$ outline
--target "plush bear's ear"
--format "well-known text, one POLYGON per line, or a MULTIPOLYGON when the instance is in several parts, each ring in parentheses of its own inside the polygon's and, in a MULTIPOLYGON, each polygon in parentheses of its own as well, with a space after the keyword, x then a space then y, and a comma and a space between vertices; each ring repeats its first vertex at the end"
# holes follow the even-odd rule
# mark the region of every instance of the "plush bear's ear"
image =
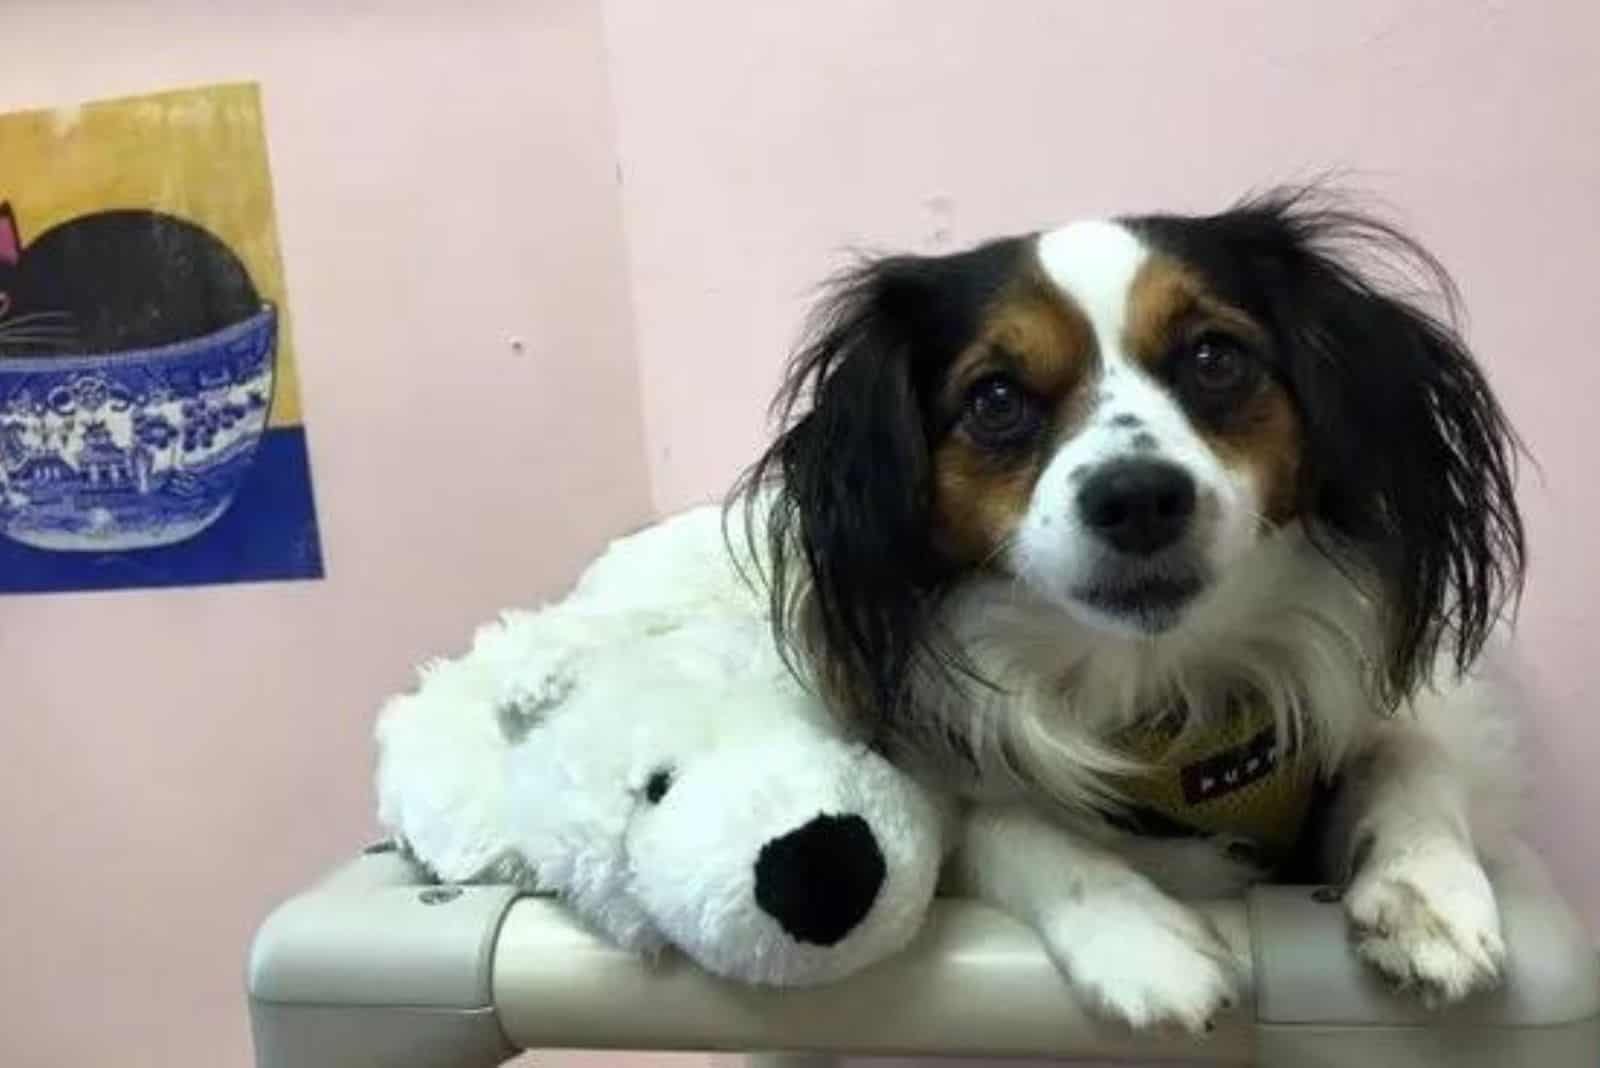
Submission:
POLYGON ((520 745, 538 722, 537 716, 529 714, 525 705, 514 699, 498 702, 495 708, 495 717, 504 741, 511 746, 520 745))
POLYGON ((548 672, 530 678, 522 677, 504 686, 494 706, 495 718, 503 738, 508 745, 518 745, 558 707, 569 697, 576 685, 576 677, 567 661, 556 663, 548 672))

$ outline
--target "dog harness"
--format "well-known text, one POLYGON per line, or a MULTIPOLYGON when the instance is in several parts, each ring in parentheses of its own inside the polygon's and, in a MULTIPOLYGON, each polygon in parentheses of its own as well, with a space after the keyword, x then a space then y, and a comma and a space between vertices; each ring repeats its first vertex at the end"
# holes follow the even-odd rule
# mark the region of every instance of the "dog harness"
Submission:
POLYGON ((1282 859, 1294 851, 1322 784, 1315 761, 1279 737, 1271 710, 1264 702, 1230 698, 1225 714, 1208 724, 1183 731, 1187 715, 1182 707, 1124 730, 1115 739, 1119 749, 1148 767, 1146 772, 1116 779, 1116 786, 1128 803, 1109 818, 1125 831, 1159 837, 1226 835, 1248 840, 1267 858, 1282 859))

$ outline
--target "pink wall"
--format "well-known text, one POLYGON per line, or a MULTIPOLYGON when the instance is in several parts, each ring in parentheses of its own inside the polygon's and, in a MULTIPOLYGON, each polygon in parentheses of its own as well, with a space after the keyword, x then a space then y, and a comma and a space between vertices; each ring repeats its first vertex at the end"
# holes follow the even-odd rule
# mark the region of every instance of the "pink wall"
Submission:
POLYGON ((669 508, 716 491, 748 459, 764 433, 762 410, 811 288, 851 245, 931 250, 1084 215, 1155 208, 1214 209, 1251 186, 1343 168, 1354 184, 1377 194, 1456 271, 1472 314, 1472 336, 1544 471, 1525 480, 1536 562, 1523 614, 1523 639, 1546 697, 1531 717, 1537 733, 1540 835, 1596 929, 1600 929, 1600 843, 1591 821, 1600 808, 1600 684, 1591 670, 1600 618, 1600 578, 1591 547, 1600 514, 1593 464, 1593 401, 1600 392, 1600 302, 1594 298, 1594 250, 1600 247, 1600 10, 1589 0, 1501 2, 1358 0, 1316 6, 1267 0, 1094 0, 987 3, 874 0, 802 5, 617 1, 606 4, 652 486, 658 507, 669 508))
POLYGON ((242 992, 247 939, 270 907, 370 835, 370 722, 378 697, 403 685, 421 655, 460 647, 472 625, 503 606, 557 591, 604 538, 643 520, 648 506, 598 9, 578 2, 476 3, 471 20, 434 13, 440 5, 387 3, 384 17, 355 14, 358 5, 277 5, 277 14, 204 15, 204 5, 171 0, 161 6, 79 2, 0 12, 0 108, 9 109, 210 81, 262 80, 329 579, 317 584, 0 600, 1 754, 0 1055, 5 1068, 70 1065, 243 1066, 250 1062, 242 992), (510 336, 524 338, 527 355, 512 354, 510 336))
POLYGON ((761 410, 810 288, 849 243, 933 249, 1082 214, 1152 206, 1210 208, 1253 183, 1340 166, 1405 210, 1404 218, 1456 268, 1474 311, 1474 334, 1545 469, 1528 490, 1538 559, 1524 629, 1548 701, 1537 710, 1543 839, 1600 928, 1600 857, 1580 813, 1599 812, 1597 685, 1586 672, 1600 592, 1584 539, 1600 518, 1600 495, 1586 479, 1588 399, 1600 388, 1600 314, 1586 276, 1600 237, 1600 146, 1589 132, 1600 107, 1599 19, 1588 2, 1213 3, 833 0, 824 6, 639 0, 487 0, 454 17, 418 0, 380 4, 248 3, 11 3, 4 4, 0 109, 252 76, 264 82, 280 218, 330 576, 324 584, 0 601, 0 743, 6 907, 0 910, 0 1031, 6 1064, 246 1065, 241 984, 245 941, 265 910, 369 833, 368 739, 372 709, 423 653, 454 649, 487 613, 558 589, 601 540, 657 510, 715 494, 761 439, 761 410), (481 463, 461 464, 441 447, 464 442, 481 463))

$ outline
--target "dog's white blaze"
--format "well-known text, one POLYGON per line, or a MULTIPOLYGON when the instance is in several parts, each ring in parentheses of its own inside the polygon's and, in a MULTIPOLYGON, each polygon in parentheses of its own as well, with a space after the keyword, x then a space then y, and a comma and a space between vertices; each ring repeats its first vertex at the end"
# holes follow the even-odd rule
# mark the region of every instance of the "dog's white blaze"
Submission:
POLYGON ((1128 295, 1136 276, 1148 258, 1148 249, 1126 228, 1113 222, 1090 220, 1072 223, 1041 235, 1038 241, 1038 258, 1048 278, 1070 297, 1089 320, 1104 358, 1120 351, 1114 340, 1121 336, 1126 316, 1128 295))

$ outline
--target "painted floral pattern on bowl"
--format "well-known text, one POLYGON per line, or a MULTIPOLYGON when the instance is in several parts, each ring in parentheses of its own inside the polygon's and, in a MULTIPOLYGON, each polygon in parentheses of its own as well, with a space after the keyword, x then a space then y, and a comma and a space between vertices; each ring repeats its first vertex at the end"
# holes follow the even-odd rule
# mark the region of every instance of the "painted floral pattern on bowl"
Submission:
POLYGON ((226 512, 253 460, 268 419, 274 382, 278 314, 267 304, 255 316, 202 337, 149 349, 103 354, 0 359, 0 534, 35 548, 62 551, 114 551, 170 545, 197 536, 226 512))

